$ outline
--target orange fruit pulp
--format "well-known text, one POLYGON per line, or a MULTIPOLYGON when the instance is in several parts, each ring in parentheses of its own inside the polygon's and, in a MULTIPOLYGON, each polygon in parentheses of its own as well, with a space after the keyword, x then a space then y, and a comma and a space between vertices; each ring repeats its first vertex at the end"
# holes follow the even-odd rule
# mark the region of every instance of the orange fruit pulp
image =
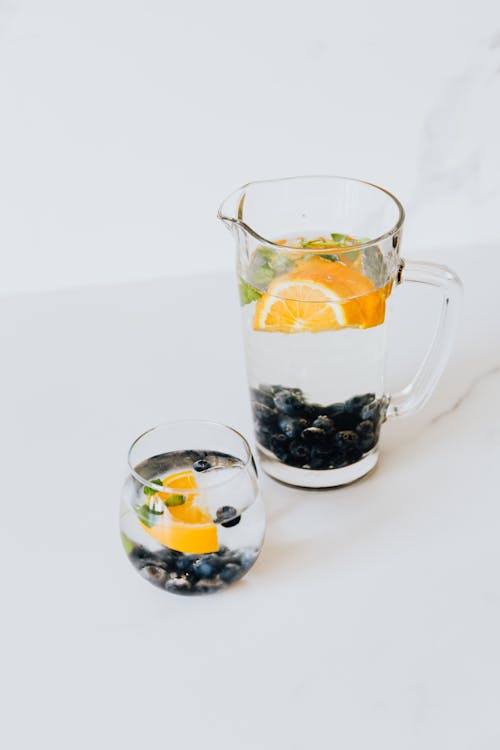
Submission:
POLYGON ((198 494, 194 491, 198 486, 192 469, 169 475, 162 480, 162 484, 173 492, 159 492, 150 499, 158 498, 167 503, 170 497, 181 494, 185 491, 183 504, 172 506, 165 505, 165 510, 155 525, 149 527, 139 520, 143 529, 158 542, 164 546, 177 551, 192 554, 201 554, 219 551, 219 546, 216 526, 207 507, 197 504, 198 494))
POLYGON ((372 281, 357 269, 338 261, 333 262, 317 256, 309 259, 298 261, 294 270, 273 280, 266 291, 256 303, 253 326, 255 330, 288 333, 336 330, 348 327, 367 328, 379 325, 385 320, 385 301, 390 291, 390 284, 380 289, 376 289, 372 281))

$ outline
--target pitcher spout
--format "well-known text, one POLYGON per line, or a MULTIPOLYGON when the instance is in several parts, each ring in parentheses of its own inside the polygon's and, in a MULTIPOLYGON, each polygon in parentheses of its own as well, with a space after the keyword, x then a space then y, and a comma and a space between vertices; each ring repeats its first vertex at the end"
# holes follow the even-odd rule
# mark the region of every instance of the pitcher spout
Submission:
POLYGON ((218 219, 222 221, 228 230, 232 232, 242 224, 244 205, 246 194, 245 186, 230 194, 221 204, 218 211, 218 219))

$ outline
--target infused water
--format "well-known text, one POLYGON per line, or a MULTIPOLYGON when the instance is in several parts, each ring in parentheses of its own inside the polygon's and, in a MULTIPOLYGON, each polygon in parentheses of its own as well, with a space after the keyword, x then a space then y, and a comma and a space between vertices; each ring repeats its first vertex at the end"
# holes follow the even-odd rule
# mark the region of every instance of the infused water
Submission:
POLYGON ((364 241, 340 234, 312 233, 312 236, 280 238, 274 248, 257 248, 249 263, 246 277, 240 279, 247 362, 258 447, 262 463, 267 472, 284 482, 320 487, 346 483, 376 464, 378 438, 387 405, 383 393, 386 340, 386 302, 393 286, 381 253, 376 246, 363 247, 364 241))

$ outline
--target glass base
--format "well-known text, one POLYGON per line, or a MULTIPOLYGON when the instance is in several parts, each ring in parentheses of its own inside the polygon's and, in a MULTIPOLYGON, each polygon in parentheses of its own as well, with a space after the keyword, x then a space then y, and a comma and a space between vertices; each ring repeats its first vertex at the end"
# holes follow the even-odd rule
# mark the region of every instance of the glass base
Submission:
POLYGON ((378 462, 379 450, 374 450, 355 463, 341 468, 320 470, 297 468, 279 461, 270 451, 258 446, 258 451, 261 467, 271 477, 281 482, 294 486, 306 488, 333 488, 351 483, 361 478, 371 471, 378 462))

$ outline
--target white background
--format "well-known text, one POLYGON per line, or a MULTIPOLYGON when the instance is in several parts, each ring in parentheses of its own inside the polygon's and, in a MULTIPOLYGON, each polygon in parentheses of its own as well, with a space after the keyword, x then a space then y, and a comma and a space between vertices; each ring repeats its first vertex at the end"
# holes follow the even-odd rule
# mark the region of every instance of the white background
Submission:
MULTIPOLYGON (((500 165, 500 7, 497 0, 395 2, 225 2, 0 0, 0 296, 0 347, 3 365, 0 377, 3 513, 0 529, 0 747, 4 750, 127 750, 162 747, 187 750, 497 750, 500 746, 500 585, 498 458, 500 454, 500 319, 498 314, 500 165), (230 237, 214 218, 221 198, 246 180, 302 173, 338 173, 367 178, 391 188, 407 206, 405 252, 448 262, 465 279, 465 305, 452 359, 429 405, 416 417, 385 424, 380 465, 374 475, 352 486, 312 494, 261 479, 269 527, 261 557, 243 583, 218 596, 188 600, 168 595, 146 584, 128 564, 119 543, 117 505, 127 449, 135 436, 158 421, 193 416, 224 420, 252 435, 230 237), (55 294, 15 294, 57 288, 55 294)), ((391 352, 389 389, 410 377, 430 335, 433 310, 423 290, 402 285, 394 295, 398 316, 391 352)))
POLYGON ((0 294, 230 269, 233 263, 231 241, 215 218, 218 205, 229 192, 248 180, 305 173, 342 174, 368 179, 388 187, 404 201, 408 214, 405 253, 440 258, 441 249, 478 241, 497 241, 500 161, 500 7, 497 0, 423 0, 417 4, 388 0, 354 2, 253 0, 250 4, 232 1, 111 0, 0 0, 0 244, 3 265, 0 294))

